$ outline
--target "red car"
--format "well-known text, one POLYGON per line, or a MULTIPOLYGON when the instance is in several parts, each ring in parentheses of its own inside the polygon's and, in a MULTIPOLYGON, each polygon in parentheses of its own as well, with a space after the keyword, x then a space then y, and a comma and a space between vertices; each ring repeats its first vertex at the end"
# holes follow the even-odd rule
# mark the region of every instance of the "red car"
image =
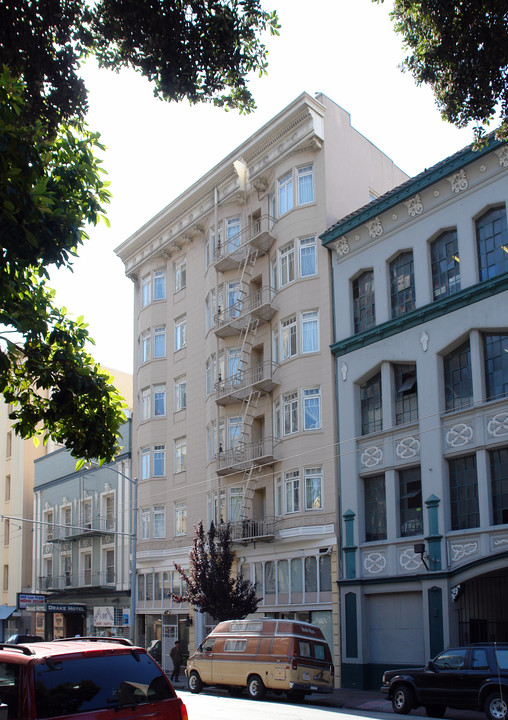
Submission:
POLYGON ((87 637, 29 644, 0 644, 0 701, 8 706, 8 717, 17 720, 39 720, 51 718, 81 720, 136 720, 149 716, 151 720, 188 720, 186 707, 157 663, 147 654, 146 650, 120 638, 88 638, 87 637))

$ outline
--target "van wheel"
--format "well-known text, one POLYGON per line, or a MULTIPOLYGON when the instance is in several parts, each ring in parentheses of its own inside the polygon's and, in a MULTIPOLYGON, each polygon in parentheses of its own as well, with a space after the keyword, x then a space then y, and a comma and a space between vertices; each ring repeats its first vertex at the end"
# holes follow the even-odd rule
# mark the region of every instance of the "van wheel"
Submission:
POLYGON ((203 688, 203 684, 199 675, 196 671, 192 671, 189 676, 188 681, 188 687, 191 693, 200 693, 203 688))
POLYGON ((259 700, 263 698, 266 694, 266 689, 261 679, 258 675, 254 675, 249 678, 247 688, 248 694, 251 699, 259 700))

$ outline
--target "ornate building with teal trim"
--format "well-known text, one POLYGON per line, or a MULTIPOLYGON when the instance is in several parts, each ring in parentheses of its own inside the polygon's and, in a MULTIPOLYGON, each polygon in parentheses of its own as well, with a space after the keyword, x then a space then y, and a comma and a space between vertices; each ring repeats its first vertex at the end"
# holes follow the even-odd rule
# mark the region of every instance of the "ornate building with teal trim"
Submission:
POLYGON ((377 688, 384 668, 420 665, 449 645, 491 640, 508 641, 508 262, 508 235, 506 213, 508 198, 508 147, 493 139, 478 152, 468 147, 339 221, 320 237, 330 251, 332 264, 337 402, 342 561, 339 574, 342 639, 342 686, 377 688))

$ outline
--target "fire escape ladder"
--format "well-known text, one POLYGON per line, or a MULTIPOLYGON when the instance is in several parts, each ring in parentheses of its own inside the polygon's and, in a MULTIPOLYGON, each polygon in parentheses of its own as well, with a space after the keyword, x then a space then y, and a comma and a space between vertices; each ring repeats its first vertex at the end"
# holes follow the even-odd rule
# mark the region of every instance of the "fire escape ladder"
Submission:
POLYGON ((240 518, 242 522, 244 522, 252 519, 252 503, 258 479, 260 474, 261 468, 251 465, 248 469, 244 471, 244 476, 243 480, 244 484, 244 492, 242 505, 240 513, 240 518))

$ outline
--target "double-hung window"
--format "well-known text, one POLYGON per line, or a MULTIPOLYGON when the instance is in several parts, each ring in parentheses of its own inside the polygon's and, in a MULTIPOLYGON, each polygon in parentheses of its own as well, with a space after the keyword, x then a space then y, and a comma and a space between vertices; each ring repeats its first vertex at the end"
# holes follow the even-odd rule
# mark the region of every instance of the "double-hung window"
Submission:
POLYGON ((315 311, 310 311, 302 312, 301 317, 301 350, 302 354, 315 352, 319 351, 319 313, 316 309, 315 311))
POLYGON ((238 447, 240 443, 241 439, 242 421, 242 417, 238 416, 230 417, 228 422, 229 436, 229 449, 232 450, 238 447))
POLYGON ((296 315, 294 315, 289 318, 287 318, 281 322, 281 328, 280 332, 281 336, 281 360, 286 360, 296 355, 297 353, 297 326, 296 315))
POLYGON ((187 450, 186 437, 175 439, 174 444, 174 469, 175 473, 182 472, 186 470, 186 458, 187 450))
POLYGON ((297 169, 298 185, 298 204, 301 205, 314 202, 314 170, 312 164, 297 169))
POLYGON ((175 320, 175 351, 178 351, 186 347, 186 316, 181 316, 175 320))
POLYGON ((416 367, 412 365, 395 364, 394 369, 395 397, 395 407, 396 425, 400 425, 418 420, 418 399, 417 384, 416 367))
POLYGON ((291 242, 279 251, 279 265, 280 287, 287 285, 295 280, 295 247, 294 242, 291 242))
POLYGON ((146 332, 141 335, 141 362, 144 363, 150 360, 151 354, 151 336, 149 331, 146 332))
POLYGON ((444 374, 445 398, 446 411, 452 411, 471 406, 473 401, 472 374, 470 344, 469 339, 445 357, 443 362, 444 374))
POLYGON ((241 357, 241 348, 229 348, 228 351, 228 377, 231 383, 239 384, 241 378, 239 374, 241 365, 240 363, 241 357))
POLYGON ((371 378, 360 387, 361 419, 362 435, 369 434, 378 431, 382 429, 382 404, 381 381, 381 373, 379 372, 371 378))
POLYGON ((302 392, 303 418, 303 431, 321 429, 321 392, 319 387, 312 388, 304 388, 302 392))
POLYGON ((305 508, 307 511, 314 510, 321 510, 323 506, 322 489, 323 480, 321 467, 311 467, 304 470, 305 480, 305 508))
POLYGON ((166 270, 158 270, 154 272, 153 281, 153 296, 154 300, 162 300, 166 298, 166 270))
POLYGON ((374 283, 374 274, 372 270, 367 270, 357 277, 352 284, 353 302, 354 332, 359 333, 364 331, 375 325, 375 306, 374 283))
POLYGON ((286 513, 294 513, 300 511, 300 484, 299 471, 285 472, 285 507, 286 513))
POLYGON ((176 293, 186 287, 186 258, 184 257, 176 261, 174 267, 174 292, 176 293))
POLYGON ((166 415, 166 388, 165 384, 158 384, 160 385, 155 385, 153 389, 154 393, 154 417, 162 416, 166 415))
POLYGON ((144 421, 149 419, 151 415, 151 388, 144 388, 141 392, 140 405, 141 405, 140 409, 141 421, 144 421))
POLYGON ((150 304, 151 300, 151 275, 147 275, 142 278, 141 285, 141 304, 143 308, 150 304))
POLYGON ((420 467, 415 467, 399 471, 399 492, 400 532, 401 537, 406 537, 421 534, 423 530, 422 493, 420 467))
POLYGON ((316 238, 314 237, 300 238, 299 244, 300 278, 316 275, 317 271, 317 255, 316 238))
POLYGON ((143 541, 149 539, 150 535, 149 536, 150 530, 150 508, 142 508, 140 515, 140 537, 143 541))
POLYGON ((484 333, 484 342, 485 372, 487 400, 493 400, 508 396, 508 335, 504 334, 484 333))
POLYGON ((187 530, 187 507, 185 502, 176 502, 175 505, 175 536, 181 536, 186 534, 187 530))
POLYGON ((166 511, 165 506, 153 506, 152 513, 153 533, 153 537, 158 539, 165 538, 166 534, 166 511))
POLYGON ((153 477, 163 477, 165 474, 165 445, 154 445, 153 452, 153 477))
POLYGON ((451 529, 458 530, 479 527, 480 522, 476 459, 476 455, 468 455, 463 457, 448 459, 450 499, 451 529))
POLYGON ((387 538, 386 499, 385 478, 384 474, 372 476, 364 479, 364 499, 365 521, 365 539, 367 542, 383 540, 387 538))
POLYGON ((226 229, 227 249, 227 253, 231 253, 239 247, 241 243, 241 222, 240 217, 234 217, 226 219, 226 229))
POLYGON ((141 479, 144 480, 148 479, 150 476, 150 448, 146 447, 141 449, 141 479))
POLYGON ((291 171, 278 180, 278 186, 279 214, 281 216, 293 208, 293 172, 291 171))
POLYGON ((174 388, 175 392, 174 397, 174 407, 175 413, 186 408, 186 376, 178 377, 174 382, 174 388))
POLYGON ((229 488, 229 522, 237 522, 240 520, 242 512, 244 489, 242 486, 234 486, 229 488))
POLYGON ((166 353, 166 330, 165 326, 160 326, 155 328, 154 329, 154 350, 153 354, 155 358, 165 357, 166 353))
POLYGON ((289 393, 283 396, 283 424, 284 436, 298 432, 298 393, 296 392, 289 393))

